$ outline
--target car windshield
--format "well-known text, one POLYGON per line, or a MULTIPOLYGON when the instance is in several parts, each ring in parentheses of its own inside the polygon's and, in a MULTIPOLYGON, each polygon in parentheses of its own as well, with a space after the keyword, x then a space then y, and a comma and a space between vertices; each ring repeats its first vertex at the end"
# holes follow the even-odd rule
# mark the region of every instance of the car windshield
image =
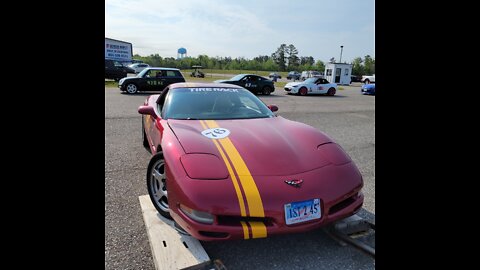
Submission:
POLYGON ((310 78, 308 79, 307 79, 303 82, 306 83, 315 83, 315 81, 319 78, 310 78))
POLYGON ((244 74, 241 74, 237 75, 229 79, 231 81, 238 81, 244 77, 246 75, 244 74))
POLYGON ((269 118, 275 116, 267 106, 253 94, 248 90, 236 88, 211 88, 176 88, 169 93, 162 112, 164 119, 201 120, 241 119, 262 118, 269 118))
POLYGON ((149 69, 144 69, 136 75, 136 77, 140 78, 144 76, 145 73, 149 71, 149 69))

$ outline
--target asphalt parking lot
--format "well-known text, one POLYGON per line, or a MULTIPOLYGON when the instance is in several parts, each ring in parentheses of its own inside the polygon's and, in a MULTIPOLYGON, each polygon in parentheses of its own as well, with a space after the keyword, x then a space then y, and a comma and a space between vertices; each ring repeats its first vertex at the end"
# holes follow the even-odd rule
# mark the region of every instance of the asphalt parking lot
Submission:
MULTIPOLYGON (((138 197, 147 194, 145 175, 150 155, 142 146, 141 137, 141 117, 136 110, 150 93, 142 93, 131 96, 122 93, 116 88, 105 88, 105 269, 155 269, 139 202, 138 197)), ((375 96, 365 96, 360 94, 360 85, 355 86, 340 86, 345 90, 338 90, 335 97, 319 96, 296 96, 286 95, 282 89, 277 89, 271 96, 258 96, 267 104, 276 104, 279 108, 278 115, 288 119, 306 123, 326 133, 343 147, 355 162, 363 175, 365 202, 359 215, 370 220, 375 220, 375 96)), ((202 242, 204 247, 211 259, 220 259, 229 270, 234 269, 375 269, 375 260, 350 246, 342 247, 321 230, 311 232, 289 235, 273 236, 269 238, 220 242, 202 242)))

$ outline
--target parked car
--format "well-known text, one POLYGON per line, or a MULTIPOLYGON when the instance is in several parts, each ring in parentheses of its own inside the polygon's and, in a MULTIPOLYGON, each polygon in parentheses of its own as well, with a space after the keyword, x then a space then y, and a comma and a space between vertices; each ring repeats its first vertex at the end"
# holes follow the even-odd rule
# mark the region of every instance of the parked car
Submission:
POLYGON ((356 82, 360 82, 362 81, 362 77, 357 75, 351 75, 351 82, 349 83, 356 82))
POLYGON ((140 73, 142 70, 148 67, 151 67, 148 64, 144 63, 135 63, 128 66, 134 70, 136 74, 140 73))
POLYGON ((368 95, 375 95, 375 85, 374 83, 372 84, 366 84, 362 85, 361 89, 361 93, 365 95, 365 94, 368 95))
POLYGON ((185 82, 185 80, 179 69, 173 68, 150 67, 143 70, 134 77, 127 77, 120 80, 118 86, 121 91, 125 91, 129 94, 134 94, 140 91, 161 91, 170 84, 180 82, 185 82))
POLYGON ((317 71, 303 71, 300 77, 301 80, 305 80, 309 78, 322 78, 324 77, 323 74, 317 71))
POLYGON ((289 80, 299 80, 301 75, 302 74, 296 71, 292 71, 288 73, 287 78, 289 80))
POLYGON ((281 76, 281 75, 275 72, 271 73, 270 73, 268 77, 271 79, 276 79, 274 80, 279 79, 283 78, 281 76))
POLYGON ((325 94, 330 96, 334 96, 337 90, 337 83, 330 83, 325 79, 321 78, 317 78, 313 77, 315 78, 310 78, 302 82, 290 82, 285 85, 284 90, 289 94, 296 94, 304 96, 308 94, 325 94))
POLYGON ((375 74, 371 75, 370 77, 370 75, 366 75, 362 76, 362 80, 361 81, 366 84, 373 83, 375 82, 375 74))
POLYGON ((127 77, 128 72, 129 73, 134 73, 136 72, 132 69, 124 65, 117 61, 108 59, 105 59, 105 78, 108 79, 113 79, 116 81, 120 80, 122 78, 127 77))
POLYGON ((153 154, 147 167, 146 183, 149 196, 157 212, 167 218, 173 219, 178 226, 197 239, 205 241, 263 238, 278 234, 305 232, 322 227, 355 214, 361 209, 364 199, 362 192, 363 182, 362 176, 354 162, 340 145, 317 128, 274 115, 278 108, 274 105, 265 105, 261 100, 244 88, 232 84, 176 83, 169 86, 159 95, 150 95, 137 110, 142 116, 143 145, 153 154))
POLYGON ((275 89, 274 83, 272 81, 260 76, 252 74, 240 74, 233 77, 228 80, 217 80, 213 83, 221 83, 234 84, 245 88, 252 92, 252 93, 257 94, 261 93, 265 95, 270 95, 275 89))

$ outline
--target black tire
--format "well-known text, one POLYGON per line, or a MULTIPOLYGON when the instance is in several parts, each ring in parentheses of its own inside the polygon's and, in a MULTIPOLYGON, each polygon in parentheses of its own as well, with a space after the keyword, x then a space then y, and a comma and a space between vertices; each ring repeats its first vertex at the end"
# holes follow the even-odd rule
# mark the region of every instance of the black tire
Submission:
POLYGON ((264 88, 263 86, 262 93, 265 95, 270 95, 270 94, 272 91, 270 87, 269 86, 265 86, 264 88))
POLYGON ((336 92, 335 87, 334 89, 333 87, 329 89, 327 93, 328 96, 334 96, 336 92))
POLYGON ((369 79, 366 79, 364 82, 365 84, 369 84, 370 83, 369 79))
POLYGON ((308 92, 307 88, 305 87, 303 87, 299 89, 298 94, 302 96, 306 96, 308 92))
POLYGON ((138 92, 138 88, 136 84, 132 83, 128 83, 125 88, 126 92, 129 94, 136 94, 138 92))
POLYGON ((159 213, 166 218, 171 219, 172 218, 169 212, 168 199, 167 183, 166 174, 166 166, 162 151, 151 157, 148 167, 147 172, 147 187, 150 198, 154 206, 159 213))
POLYGON ((150 148, 148 140, 146 136, 145 130, 144 127, 144 117, 142 114, 142 142, 144 147, 149 151, 150 151, 150 148))

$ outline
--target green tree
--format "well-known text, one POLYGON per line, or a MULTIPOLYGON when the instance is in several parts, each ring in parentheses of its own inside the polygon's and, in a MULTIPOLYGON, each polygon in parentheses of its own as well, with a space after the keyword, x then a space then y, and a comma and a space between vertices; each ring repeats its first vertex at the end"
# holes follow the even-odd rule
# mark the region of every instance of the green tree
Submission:
POLYGON ((315 66, 316 70, 320 72, 320 73, 324 73, 325 69, 325 65, 323 61, 319 60, 317 60, 317 63, 316 61, 315 66))
POLYGON ((285 71, 286 69, 286 53, 287 45, 282 43, 275 53, 272 54, 272 57, 274 61, 279 67, 279 68, 281 71, 285 71))
POLYGON ((306 57, 302 57, 304 56, 300 57, 300 64, 303 65, 307 65, 311 66, 315 64, 315 61, 313 57, 312 56, 306 57))
POLYGON ((359 76, 360 76, 364 75, 364 71, 363 64, 362 66, 363 61, 361 57, 356 57, 352 62, 352 74, 359 76))
POLYGON ((364 70, 366 74, 367 75, 371 75, 375 73, 375 61, 370 55, 366 55, 364 58, 364 70))
POLYGON ((298 67, 300 63, 298 55, 298 51, 293 44, 291 44, 286 47, 285 51, 287 55, 288 63, 288 70, 292 70, 298 67))

